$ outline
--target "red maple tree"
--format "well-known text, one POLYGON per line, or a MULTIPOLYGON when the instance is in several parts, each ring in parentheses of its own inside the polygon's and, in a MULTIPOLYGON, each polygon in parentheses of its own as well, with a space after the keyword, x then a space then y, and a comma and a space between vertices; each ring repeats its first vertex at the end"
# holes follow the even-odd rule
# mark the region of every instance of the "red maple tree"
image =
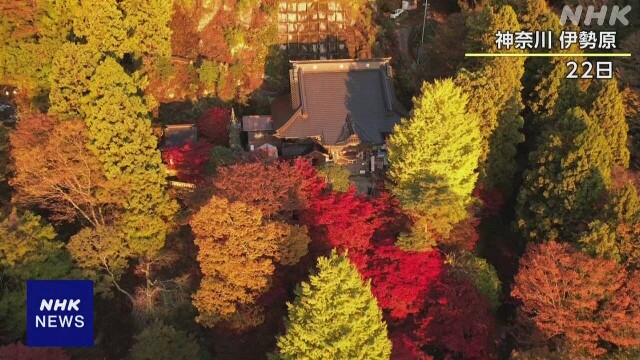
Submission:
MULTIPOLYGON (((408 222, 396 200, 384 191, 377 197, 370 198, 356 194, 354 188, 345 194, 329 191, 323 181, 319 180, 315 171, 307 162, 299 161, 296 166, 303 181, 302 190, 308 195, 309 205, 302 213, 300 221, 309 227, 312 239, 323 244, 325 248, 337 248, 348 253, 349 258, 358 269, 363 277, 370 280, 372 292, 383 310, 389 326, 390 337, 394 343, 393 359, 431 359, 430 355, 423 349, 433 349, 437 353, 455 357, 483 359, 492 357, 495 353, 496 326, 491 305, 470 282, 447 275, 442 255, 436 250, 425 252, 408 252, 396 247, 394 240, 401 231, 405 230, 408 222)), ((451 246, 473 248, 478 238, 477 229, 480 219, 473 218, 458 225, 452 234, 451 246)))
POLYGON ((229 133, 228 128, 231 118, 231 110, 216 107, 207 110, 203 114, 197 121, 198 129, 198 133, 201 138, 206 140, 216 146, 229 146, 229 133))
POLYGON ((438 242, 441 248, 446 250, 459 249, 464 249, 472 252, 479 239, 479 234, 478 229, 481 219, 477 217, 471 217, 454 225, 449 237, 438 240, 438 242))
POLYGON ((404 320, 410 315, 415 315, 421 311, 433 287, 437 282, 444 268, 443 258, 438 251, 420 252, 407 252, 394 245, 377 246, 363 259, 363 253, 350 253, 350 258, 358 266, 363 277, 371 279, 372 292, 377 299, 380 307, 387 312, 393 320, 404 320))
POLYGON ((481 217, 489 217, 499 215, 500 211, 504 205, 505 200, 503 195, 498 189, 489 187, 484 184, 480 184, 474 189, 473 196, 482 202, 481 217))
POLYGON ((601 317, 604 321, 601 331, 601 335, 604 340, 623 348, 627 347, 636 348, 640 347, 640 314, 640 271, 636 270, 629 274, 622 285, 616 291, 612 300, 605 305, 602 312, 601 317))
POLYGON ((390 193, 384 189, 379 189, 379 194, 371 199, 370 200, 377 210, 377 215, 381 224, 376 231, 373 241, 379 244, 388 244, 393 243, 400 233, 407 231, 411 223, 409 216, 403 212, 399 201, 390 193))
POLYGON ((318 176, 317 171, 307 159, 299 158, 294 161, 294 166, 298 176, 301 180, 301 190, 310 201, 318 199, 327 188, 327 183, 322 177, 318 176))
POLYGON ((201 141, 195 142, 191 141, 187 141, 184 145, 165 149, 162 153, 163 160, 169 170, 176 170, 176 175, 180 181, 199 183, 203 181, 206 170, 206 166, 209 160, 212 146, 208 141, 201 141))
POLYGON ((426 354, 420 349, 418 344, 408 335, 401 331, 396 330, 389 333, 389 337, 393 345, 391 359, 394 360, 406 360, 410 359, 415 360, 431 360, 435 358, 426 354))
POLYGON ((27 347, 20 343, 15 343, 0 347, 0 359, 5 360, 69 360, 70 358, 63 349, 57 348, 35 348, 27 347))
MULTIPOLYGON (((601 313, 602 305, 616 293, 620 293, 625 274, 614 261, 592 258, 566 243, 549 242, 529 246, 525 254, 520 261, 520 266, 511 295, 522 303, 518 315, 518 321, 528 334, 537 334, 536 338, 524 338, 520 341, 551 343, 566 341, 568 345, 577 351, 596 356, 607 352, 598 342, 602 338, 601 313)), ((605 306, 607 317, 611 319, 621 315, 616 309, 628 311, 626 302, 620 298, 609 306, 605 306)), ((615 338, 616 330, 608 337, 615 338)), ((622 293, 625 297, 629 295, 625 289, 622 293)), ((627 319, 623 314, 620 320, 627 319)))
POLYGON ((260 158, 250 162, 243 162, 217 168, 216 173, 211 182, 213 193, 218 196, 224 197, 233 202, 239 201, 260 209, 264 217, 271 217, 275 215, 290 217, 293 212, 305 208, 307 203, 306 196, 302 190, 303 182, 296 167, 289 162, 273 160, 266 158, 260 158))
POLYGON ((320 196, 312 200, 309 205, 309 209, 303 213, 302 221, 312 229, 317 236, 321 236, 327 248, 336 248, 341 250, 360 251, 368 248, 372 237, 374 233, 381 223, 377 215, 378 209, 362 195, 358 195, 353 188, 346 193, 332 192, 320 196))
POLYGON ((487 359, 495 358, 497 331, 497 327, 490 303, 476 289, 472 283, 465 279, 454 277, 444 271, 428 301, 426 312, 418 320, 419 327, 413 334, 416 343, 422 348, 428 348, 437 353, 445 354, 444 358, 487 359))

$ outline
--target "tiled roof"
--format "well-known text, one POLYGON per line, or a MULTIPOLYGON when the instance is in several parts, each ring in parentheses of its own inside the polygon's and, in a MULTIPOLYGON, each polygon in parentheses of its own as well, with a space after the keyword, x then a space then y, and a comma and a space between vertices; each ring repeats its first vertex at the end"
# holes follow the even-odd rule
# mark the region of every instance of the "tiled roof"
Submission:
POLYGON ((176 125, 167 125, 163 132, 162 148, 166 148, 170 147, 181 146, 185 144, 189 140, 197 141, 197 127, 193 124, 180 124, 176 125))
POLYGON ((301 156, 305 156, 310 154, 314 152, 318 152, 323 154, 327 154, 327 150, 315 142, 309 141, 299 143, 289 144, 282 146, 281 150, 283 158, 293 158, 301 156))
MULTIPOLYGON (((383 134, 392 132, 393 126, 400 121, 404 111, 398 108, 393 91, 387 59, 373 60, 313 61, 293 62, 292 81, 300 94, 300 108, 281 126, 276 125, 277 129, 276 134, 281 137, 289 138, 320 137, 324 145, 336 145, 347 140, 351 136, 357 136, 362 143, 377 144, 384 143, 383 134)), ((274 113, 274 118, 281 117, 274 113)))

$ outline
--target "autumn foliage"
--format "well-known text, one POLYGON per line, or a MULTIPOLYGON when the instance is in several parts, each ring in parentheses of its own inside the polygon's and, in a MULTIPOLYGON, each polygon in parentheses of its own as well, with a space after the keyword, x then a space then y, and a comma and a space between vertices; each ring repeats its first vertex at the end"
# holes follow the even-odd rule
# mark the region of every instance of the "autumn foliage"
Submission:
POLYGON ((481 219, 477 217, 470 217, 461 221, 454 225, 448 238, 441 237, 439 241, 441 248, 449 250, 454 249, 464 249, 469 251, 473 251, 480 237, 479 234, 478 229, 481 219))
POLYGON ((32 348, 19 343, 15 343, 0 347, 0 359, 7 360, 41 360, 45 359, 50 360, 69 360, 70 358, 63 349, 57 348, 32 348))
MULTIPOLYGON (((397 320, 404 320, 410 315, 415 315, 420 312, 433 287, 444 270, 444 265, 442 257, 438 251, 422 252, 410 252, 404 251, 393 245, 383 245, 375 248, 364 264, 359 267, 361 274, 365 277, 371 279, 373 293, 376 297, 381 308, 388 312, 391 318, 397 320)), ((353 261, 359 263, 357 259, 353 261)))
POLYGON ((444 263, 442 255, 438 251, 422 252, 407 252, 394 245, 374 246, 364 263, 358 256, 350 255, 364 277, 371 279, 372 292, 387 316, 390 326, 390 335, 394 343, 393 359, 427 359, 429 354, 445 354, 454 358, 485 359, 494 357, 497 327, 491 303, 470 281, 464 278, 452 276, 444 263), (430 349, 425 354, 424 349, 430 349))
POLYGON ((265 159, 257 161, 245 162, 218 168, 211 182, 213 193, 218 196, 226 198, 231 201, 240 201, 262 211, 263 216, 268 218, 280 213, 286 214, 296 210, 300 210, 306 206, 306 196, 302 190, 303 180, 295 166, 287 162, 265 159))
POLYGON ((604 319, 601 332, 603 340, 604 340, 623 348, 636 348, 640 347, 640 326, 637 321, 640 317, 640 272, 636 269, 624 279, 623 285, 618 288, 614 294, 612 299, 603 310, 602 319, 604 319))
POLYGON ((504 197, 500 191, 495 188, 491 188, 484 184, 479 184, 474 190, 473 194, 475 198, 479 200, 482 204, 482 209, 481 213, 482 217, 487 217, 499 215, 500 211, 504 205, 505 201, 504 197))
POLYGON ((637 272, 627 276, 625 270, 609 260, 591 258, 568 245, 552 242, 543 244, 530 246, 520 263, 520 270, 515 279, 515 284, 511 295, 523 303, 519 311, 519 321, 528 336, 521 340, 530 343, 555 344, 565 342, 575 352, 593 356, 602 355, 608 351, 602 346, 604 340, 620 347, 637 346, 640 326, 633 318, 640 310, 638 299, 637 272))
POLYGON ((206 168, 209 161, 212 145, 205 141, 194 142, 190 141, 181 146, 173 147, 163 150, 162 155, 164 163, 167 164, 167 168, 176 172, 176 176, 182 181, 186 182, 199 183, 203 181, 206 172, 206 168))
POLYGON ((377 215, 378 209, 363 196, 357 194, 353 188, 345 193, 331 192, 312 200, 308 210, 304 212, 302 218, 304 223, 309 225, 313 231, 321 233, 329 248, 347 249, 356 251, 365 249, 369 246, 369 242, 375 231, 381 224, 377 215))
POLYGON ((15 175, 10 182, 16 189, 16 201, 21 204, 36 205, 51 210, 56 221, 80 219, 94 226, 104 225, 114 216, 114 212, 124 206, 125 197, 128 187, 121 179, 107 179, 103 173, 103 166, 99 160, 86 146, 89 140, 87 129, 83 122, 76 120, 60 121, 53 117, 42 114, 30 113, 23 116, 16 129, 11 136, 11 144, 14 149, 12 153, 15 165, 15 175))
POLYGON ((199 249, 197 257, 203 276, 198 290, 193 297, 193 302, 199 313, 196 321, 210 328, 223 321, 234 329, 246 329, 261 323, 265 319, 261 309, 257 302, 258 297, 269 288, 276 263, 287 264, 294 264, 306 253, 308 240, 305 229, 288 226, 284 223, 268 221, 260 210, 244 203, 217 197, 213 197, 193 218, 190 223, 196 237, 195 242, 199 249))
MULTIPOLYGON (((420 69, 407 69, 407 61, 393 62, 396 83, 416 97, 396 98, 392 88, 384 89, 395 113, 400 102, 413 106, 386 137, 386 149, 373 143, 378 159, 385 150, 387 170, 370 176, 380 182, 371 194, 359 194, 349 181, 355 181, 346 167, 331 161, 317 169, 305 160, 270 159, 260 153, 241 150, 240 125, 230 108, 263 115, 273 95, 287 92, 289 61, 323 48, 328 58, 387 56, 397 51, 389 22, 374 24, 378 6, 387 7, 392 1, 342 0, 304 2, 267 0, 3 0, 0 10, 1 117, 17 115, 18 122, 0 126, 0 360, 66 360, 70 358, 197 359, 311 358, 316 359, 498 359, 511 352, 514 359, 640 358, 640 182, 637 171, 640 130, 637 66, 623 61, 613 80, 576 81, 566 80, 567 62, 556 57, 463 59, 464 52, 494 52, 496 30, 562 30, 556 10, 561 3, 588 3, 584 0, 449 1, 432 3, 434 45, 426 62, 432 82, 424 82, 420 69), (96 349, 29 348, 16 341, 24 341, 26 280, 92 278, 96 288, 96 349), (160 152, 152 123, 197 121, 198 139, 160 152), (197 186, 167 192, 167 175, 197 186), (293 30, 304 44, 280 46, 293 30), (303 28, 324 28, 320 40, 303 28)), ((638 30, 620 31, 621 49, 637 49, 638 30)))
POLYGON ((452 358, 475 359, 488 359, 495 358, 497 331, 497 326, 490 302, 480 294, 471 282, 464 279, 455 278, 445 274, 440 279, 431 294, 426 311, 418 321, 419 327, 413 334, 417 343, 431 348, 452 358))
POLYGON ((197 120, 198 131, 200 138, 206 140, 214 145, 221 146, 229 146, 229 133, 228 128, 231 118, 231 114, 230 110, 216 107, 207 110, 197 120))
MULTIPOLYGON (((371 289, 385 315, 390 328, 390 337, 394 344, 392 359, 428 359, 429 355, 442 354, 456 358, 486 359, 494 357, 497 325, 494 319, 493 306, 469 279, 452 276, 440 251, 405 251, 393 243, 397 235, 406 228, 407 218, 402 214, 398 202, 387 193, 382 192, 379 197, 368 198, 351 191, 340 193, 328 190, 323 183, 316 180, 317 175, 303 163, 297 163, 298 168, 304 181, 303 188, 309 199, 309 207, 302 212, 301 220, 309 227, 313 241, 322 243, 325 248, 336 248, 346 252, 363 277, 371 281, 371 289)), ((452 248, 473 248, 478 237, 477 230, 479 219, 471 218, 455 227, 447 241, 452 248)))

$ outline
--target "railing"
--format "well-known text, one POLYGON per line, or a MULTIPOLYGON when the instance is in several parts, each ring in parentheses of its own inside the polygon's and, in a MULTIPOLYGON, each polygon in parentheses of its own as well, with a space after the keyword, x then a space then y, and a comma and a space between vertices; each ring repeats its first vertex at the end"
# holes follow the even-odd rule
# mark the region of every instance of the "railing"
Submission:
POLYGON ((196 185, 195 184, 177 181, 168 180, 167 185, 168 183, 168 186, 173 188, 188 189, 195 189, 196 187, 196 185))

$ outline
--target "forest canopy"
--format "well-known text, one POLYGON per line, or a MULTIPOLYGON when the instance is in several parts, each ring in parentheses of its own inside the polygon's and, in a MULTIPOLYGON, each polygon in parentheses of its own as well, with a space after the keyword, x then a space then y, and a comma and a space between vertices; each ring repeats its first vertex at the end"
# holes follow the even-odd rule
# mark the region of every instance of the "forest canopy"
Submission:
POLYGON ((0 359, 588 359, 640 359, 640 123, 639 0, 476 0, 415 2, 417 8, 399 11, 397 1, 337 0, 3 0, 0 11, 0 359), (94 346, 85 348, 27 346, 27 280, 90 279, 94 285, 94 346), (616 70, 611 78, 570 79, 568 62, 610 61, 589 56, 585 48, 497 49, 496 33, 550 31, 555 38, 571 30, 583 37, 591 31, 616 33, 616 52, 633 54, 610 60, 616 70), (345 110, 360 96, 380 93, 379 101, 368 99, 364 109, 335 115, 328 98, 341 92, 338 76, 327 79, 330 94, 319 94, 302 86, 302 71, 292 71, 291 60, 336 65, 330 72, 346 74, 345 110), (631 6, 630 25, 560 24, 563 5, 631 6), (283 138, 278 126, 312 126, 314 119, 307 112, 310 100, 337 123, 338 141, 329 144, 330 130, 299 138, 283 138), (380 143, 371 142, 366 133, 376 111, 394 122, 379 133, 380 143), (349 76, 355 68, 371 76, 373 85, 349 76), (469 57, 468 52, 518 55, 469 57), (259 130, 250 130, 250 119, 263 121, 259 130))

